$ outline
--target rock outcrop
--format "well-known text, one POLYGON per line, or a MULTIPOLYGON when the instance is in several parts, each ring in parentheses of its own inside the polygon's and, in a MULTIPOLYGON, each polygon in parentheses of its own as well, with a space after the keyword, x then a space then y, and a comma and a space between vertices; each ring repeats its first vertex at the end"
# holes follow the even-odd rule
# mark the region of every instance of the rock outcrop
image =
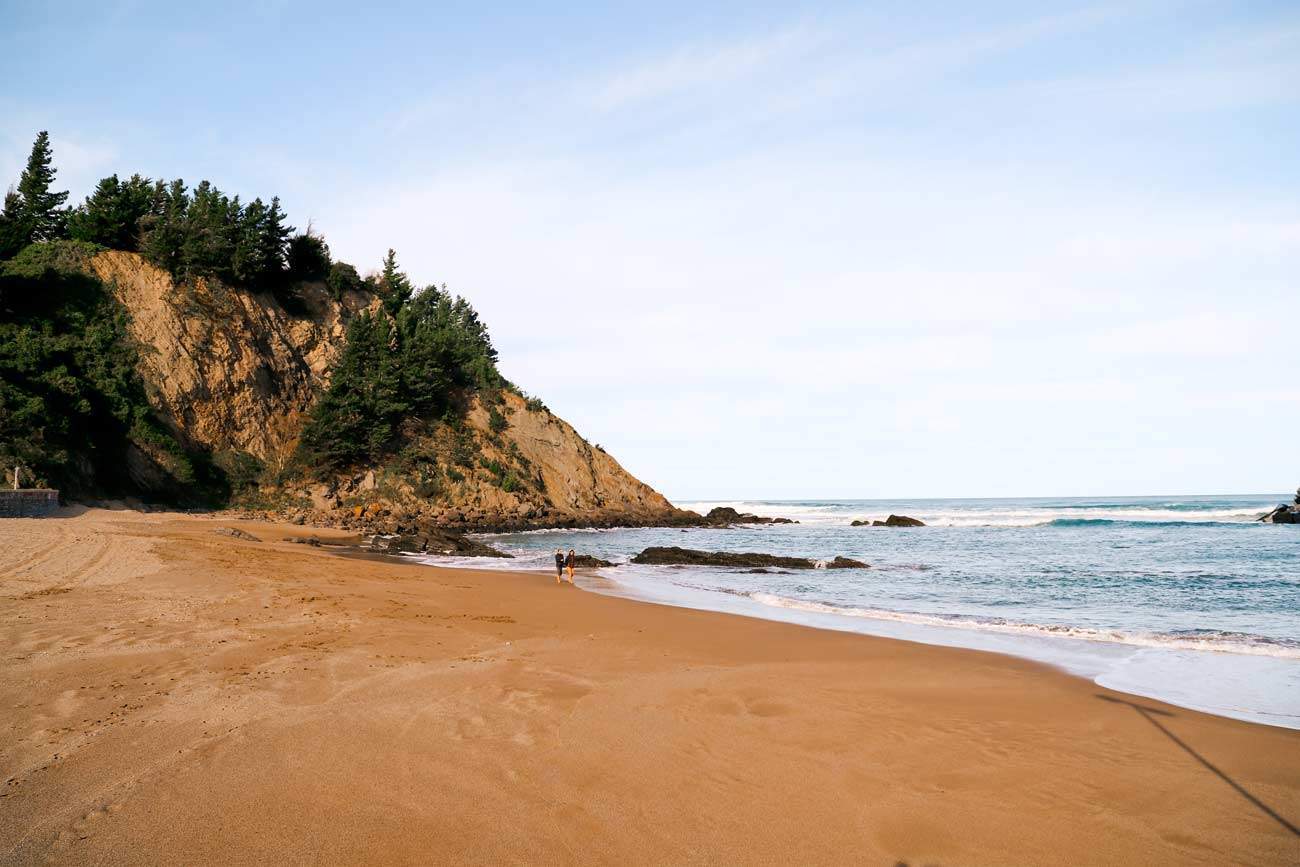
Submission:
POLYGON ((921 527, 926 526, 923 522, 917 519, 906 516, 895 515, 891 514, 886 520, 875 520, 871 521, 861 520, 853 520, 850 525, 856 527, 861 526, 904 527, 921 527))
POLYGON ((510 559, 511 555, 458 533, 432 528, 418 534, 410 534, 388 537, 376 536, 372 539, 369 547, 372 552, 390 554, 413 553, 449 556, 489 557, 510 559))
POLYGON ((616 564, 588 554, 575 554, 575 566, 581 568, 597 568, 612 567, 618 564, 616 564))
POLYGON ((632 563, 643 565, 691 565, 739 568, 771 567, 793 569, 834 568, 867 568, 869 564, 839 556, 829 561, 822 561, 810 558, 782 556, 753 552, 708 552, 671 546, 653 546, 645 549, 631 559, 632 563))
POLYGON ((1257 519, 1261 522, 1279 524, 1300 524, 1300 490, 1298 488, 1292 504, 1281 504, 1271 511, 1257 519))
POLYGON ((378 303, 373 295, 350 292, 335 301, 324 284, 305 284, 299 288, 303 310, 291 314, 271 294, 232 289, 217 281, 200 279, 179 287, 169 275, 134 253, 107 250, 92 257, 90 267, 127 311, 129 332, 141 349, 141 370, 153 407, 184 443, 218 453, 239 450, 274 465, 286 458, 296 442, 304 413, 328 379, 328 371, 342 349, 347 322, 360 311, 378 303))
POLYGON ((760 516, 750 513, 740 513, 732 507, 715 507, 704 516, 702 523, 706 525, 717 526, 727 526, 739 524, 794 524, 799 522, 783 517, 768 517, 760 516))

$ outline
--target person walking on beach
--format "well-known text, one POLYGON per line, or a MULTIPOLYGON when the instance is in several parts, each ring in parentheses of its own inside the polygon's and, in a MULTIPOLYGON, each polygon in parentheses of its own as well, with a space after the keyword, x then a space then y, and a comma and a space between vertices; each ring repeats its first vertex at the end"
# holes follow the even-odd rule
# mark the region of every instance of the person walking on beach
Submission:
POLYGON ((562 550, 557 548, 554 555, 556 570, 556 580, 557 584, 561 584, 566 559, 562 550))
POLYGON ((574 549, 570 549, 565 560, 565 564, 567 568, 569 583, 574 585, 574 572, 576 564, 576 554, 574 549))

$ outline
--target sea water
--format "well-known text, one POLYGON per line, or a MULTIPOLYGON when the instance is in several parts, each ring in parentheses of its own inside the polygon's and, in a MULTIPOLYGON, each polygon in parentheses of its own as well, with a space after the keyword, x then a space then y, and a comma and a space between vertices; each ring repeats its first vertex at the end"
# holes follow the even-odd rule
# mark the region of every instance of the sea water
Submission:
POLYGON ((497 568, 552 569, 554 548, 574 549, 621 564, 581 580, 587 589, 666 604, 715 610, 928 643, 996 651, 1047 662, 1111 688, 1203 711, 1300 729, 1300 526, 1260 524, 1254 519, 1289 496, 1250 496, 986 499, 729 501, 676 503, 703 513, 721 504, 744 512, 795 519, 793 525, 749 525, 728 529, 632 529, 534 532, 485 536, 485 540, 517 558, 489 564, 497 568), (637 552, 651 545, 673 545, 710 551, 751 551, 826 559, 839 555, 870 562, 867 569, 751 571, 700 567, 640 566, 626 562, 637 552), (924 528, 851 527, 852 520, 882 519, 892 513, 920 518, 924 528))

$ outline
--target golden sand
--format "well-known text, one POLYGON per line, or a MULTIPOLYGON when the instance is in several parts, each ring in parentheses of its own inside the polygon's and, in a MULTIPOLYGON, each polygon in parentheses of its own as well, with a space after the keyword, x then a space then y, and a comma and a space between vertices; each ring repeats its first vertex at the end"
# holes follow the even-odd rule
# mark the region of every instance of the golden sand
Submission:
POLYGON ((1300 864, 1300 732, 1218 718, 1116 693, 1040 665, 1006 657, 631 602, 556 586, 548 575, 452 570, 352 559, 285 541, 303 528, 244 523, 261 543, 217 535, 213 518, 91 511, 62 519, 0 521, 0 863, 108 864, 571 863, 652 864, 1300 864))

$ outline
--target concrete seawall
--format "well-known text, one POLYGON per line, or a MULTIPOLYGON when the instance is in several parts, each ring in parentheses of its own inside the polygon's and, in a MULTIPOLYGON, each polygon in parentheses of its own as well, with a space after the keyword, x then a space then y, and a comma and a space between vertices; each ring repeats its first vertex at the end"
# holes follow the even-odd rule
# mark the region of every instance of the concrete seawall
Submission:
POLYGON ((53 514, 59 507, 58 490, 40 489, 21 489, 19 490, 0 490, 0 517, 6 518, 19 517, 39 517, 53 514))

